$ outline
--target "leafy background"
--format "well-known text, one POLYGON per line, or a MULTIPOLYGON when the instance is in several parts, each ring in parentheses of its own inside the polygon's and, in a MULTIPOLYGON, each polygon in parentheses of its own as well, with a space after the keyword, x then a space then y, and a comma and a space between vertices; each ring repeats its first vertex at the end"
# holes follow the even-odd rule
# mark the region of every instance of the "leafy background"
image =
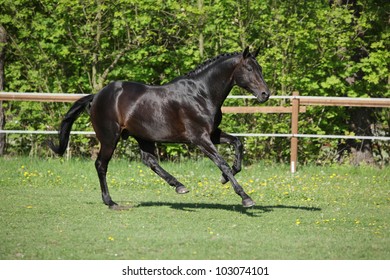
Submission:
MULTIPOLYGON (((184 1, 162 0, 120 0, 116 1, 94 0, 0 0, 0 24, 7 31, 8 41, 0 47, 6 49, 4 91, 36 92, 95 93, 112 80, 133 80, 153 84, 162 84, 188 72, 205 60, 221 53, 239 51, 247 46, 262 48, 258 60, 264 70, 264 77, 275 95, 289 95, 296 90, 304 96, 389 97, 389 19, 390 3, 385 0, 322 1, 240 0, 196 0, 184 1)), ((357 135, 389 135, 389 109, 357 109, 345 107, 309 107, 305 114, 300 114, 299 133, 357 135)), ((348 141, 324 139, 301 139, 299 147, 300 161, 322 163, 343 161, 385 164, 389 162, 389 143, 378 141, 348 141)), ((3 102, 6 119, 5 129, 56 130, 69 104, 53 103, 3 102)), ((290 133, 290 115, 278 114, 232 115, 224 115, 222 126, 228 132, 290 133)), ((244 138, 247 160, 286 161, 289 157, 289 140, 285 138, 249 138, 244 138)), ((8 135, 5 154, 51 155, 42 142, 48 137, 40 135, 8 135)), ((159 154, 162 159, 180 159, 188 156, 199 157, 199 151, 184 145, 158 145, 159 154)), ((73 155, 92 157, 96 152, 98 142, 92 137, 72 136, 71 150, 73 155)), ((138 152, 134 141, 120 143, 115 156, 137 158, 138 152)), ((92 130, 86 114, 75 125, 74 130, 92 130)), ((252 100, 227 100, 225 105, 256 105, 252 100)), ((230 154, 230 147, 220 147, 221 153, 230 154)), ((232 94, 247 94, 236 87, 232 94)), ((284 101, 269 101, 278 105, 289 105, 284 101)))

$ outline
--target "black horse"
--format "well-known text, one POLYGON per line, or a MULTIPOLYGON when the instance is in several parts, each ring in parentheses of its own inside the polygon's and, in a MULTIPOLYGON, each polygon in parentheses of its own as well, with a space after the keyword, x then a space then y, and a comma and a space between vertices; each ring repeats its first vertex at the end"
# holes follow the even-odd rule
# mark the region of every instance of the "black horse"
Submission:
POLYGON ((113 209, 118 205, 111 199, 106 180, 106 175, 108 164, 120 138, 126 139, 130 136, 134 137, 139 144, 143 162, 170 185, 175 187, 177 193, 182 194, 189 192, 184 185, 162 168, 159 164, 155 154, 155 142, 189 143, 195 145, 219 167, 223 174, 222 183, 230 181, 235 191, 242 199, 243 207, 250 207, 255 204, 238 183, 234 176, 241 168, 243 146, 238 138, 221 131, 218 127, 222 119, 221 106, 235 84, 251 92, 261 104, 269 99, 270 92, 262 76, 262 69, 256 60, 259 49, 252 55, 247 47, 243 53, 224 54, 207 61, 188 74, 177 78, 167 84, 160 86, 145 85, 140 83, 116 81, 109 84, 95 95, 88 95, 75 102, 62 121, 59 133, 59 146, 54 145, 50 140, 49 146, 55 153, 62 155, 66 149, 72 124, 85 109, 89 110, 92 124, 100 144, 100 149, 95 164, 99 179, 104 203, 113 209), (214 144, 228 143, 233 145, 235 149, 235 160, 232 169, 218 153, 214 144))

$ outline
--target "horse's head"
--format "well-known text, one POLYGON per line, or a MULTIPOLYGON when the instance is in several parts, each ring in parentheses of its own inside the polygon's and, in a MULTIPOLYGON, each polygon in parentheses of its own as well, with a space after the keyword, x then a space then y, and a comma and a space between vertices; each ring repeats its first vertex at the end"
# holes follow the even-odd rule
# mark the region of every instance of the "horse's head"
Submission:
POLYGON ((262 103, 268 100, 270 95, 270 91, 262 76, 262 69, 258 62, 256 61, 256 57, 259 51, 259 49, 252 55, 249 51, 249 46, 244 51, 241 59, 235 70, 234 75, 234 79, 236 84, 252 93, 257 99, 258 101, 262 103))

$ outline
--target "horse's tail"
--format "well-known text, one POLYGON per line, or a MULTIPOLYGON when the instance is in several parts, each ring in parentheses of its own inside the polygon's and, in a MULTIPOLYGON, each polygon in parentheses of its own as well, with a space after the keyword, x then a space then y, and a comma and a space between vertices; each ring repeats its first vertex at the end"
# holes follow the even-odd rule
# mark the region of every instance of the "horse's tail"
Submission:
POLYGON ((65 116, 61 123, 59 134, 59 144, 57 147, 52 141, 48 141, 48 145, 53 151, 59 155, 63 155, 68 145, 71 128, 74 122, 93 100, 94 96, 95 95, 91 94, 81 98, 74 103, 65 116))

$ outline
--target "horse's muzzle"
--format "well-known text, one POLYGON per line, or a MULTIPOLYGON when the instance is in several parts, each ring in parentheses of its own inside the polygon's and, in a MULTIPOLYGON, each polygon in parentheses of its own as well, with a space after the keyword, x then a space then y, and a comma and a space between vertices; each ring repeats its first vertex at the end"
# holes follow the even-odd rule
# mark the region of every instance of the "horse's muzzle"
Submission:
POLYGON ((263 91, 261 92, 256 94, 256 97, 259 102, 262 103, 266 102, 269 98, 270 96, 270 92, 268 91, 263 91))

